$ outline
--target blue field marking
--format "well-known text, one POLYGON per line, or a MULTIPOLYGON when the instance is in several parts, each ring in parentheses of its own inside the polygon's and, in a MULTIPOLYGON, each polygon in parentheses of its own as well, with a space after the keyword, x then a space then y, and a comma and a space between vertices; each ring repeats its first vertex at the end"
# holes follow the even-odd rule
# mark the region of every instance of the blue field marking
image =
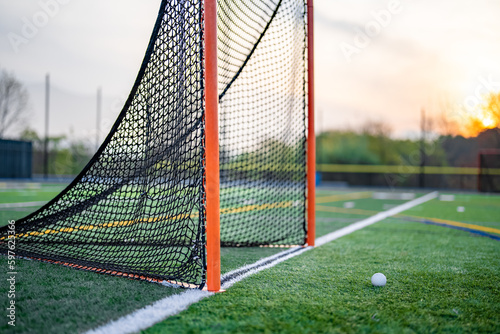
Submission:
POLYGON ((492 234, 477 230, 469 228, 457 226, 450 225, 429 220, 419 220, 422 222, 426 224, 440 226, 446 227, 459 230, 468 232, 492 239, 498 241, 500 241, 500 236, 492 234))

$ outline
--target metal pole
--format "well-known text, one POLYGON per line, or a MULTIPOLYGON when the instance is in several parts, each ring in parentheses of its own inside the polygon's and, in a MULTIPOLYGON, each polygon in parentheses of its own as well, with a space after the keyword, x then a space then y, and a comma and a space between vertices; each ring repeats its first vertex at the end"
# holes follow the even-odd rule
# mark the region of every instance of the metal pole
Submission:
POLYGON ((314 33, 313 0, 307 0, 307 41, 308 63, 308 126, 307 149, 307 224, 308 228, 306 242, 310 246, 315 246, 315 178, 316 170, 315 166, 316 162, 316 156, 314 120, 314 33))
POLYGON ((48 176, 48 145, 49 137, 48 139, 49 133, 49 113, 50 91, 50 77, 49 73, 46 74, 45 87, 45 135, 44 139, 43 160, 43 164, 44 176, 47 180, 48 176))
POLYGON ((425 187, 425 176, 424 172, 425 164, 425 134, 426 128, 425 111, 422 107, 421 112, 421 134, 420 151, 421 155, 419 180, 419 185, 420 189, 425 187))

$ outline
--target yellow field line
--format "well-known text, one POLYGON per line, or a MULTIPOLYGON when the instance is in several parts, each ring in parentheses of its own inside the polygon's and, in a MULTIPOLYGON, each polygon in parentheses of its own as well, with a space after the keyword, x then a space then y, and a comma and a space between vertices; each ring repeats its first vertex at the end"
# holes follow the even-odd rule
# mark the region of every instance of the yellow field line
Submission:
MULTIPOLYGON (((40 231, 33 231, 25 233, 20 233, 15 235, 16 238, 23 237, 44 235, 45 234, 71 233, 77 231, 84 230, 89 230, 112 227, 116 227, 127 226, 139 223, 152 223, 161 220, 174 220, 197 216, 197 213, 188 215, 189 214, 182 214, 172 217, 167 218, 165 217, 157 217, 143 218, 138 220, 118 221, 101 224, 93 225, 83 225, 58 229, 48 229, 40 231)), ((2 237, 0 240, 6 239, 8 237, 2 237)))
MULTIPOLYGON (((194 213, 190 214, 182 214, 171 217, 156 217, 144 218, 137 220, 118 221, 95 225, 83 225, 58 229, 48 229, 40 231, 33 231, 25 233, 20 233, 15 235, 16 238, 32 236, 38 236, 46 234, 71 233, 76 231, 87 230, 91 230, 103 228, 128 226, 139 223, 153 223, 162 220, 174 220, 197 217, 199 213, 194 213)), ((257 205, 251 205, 235 208, 224 208, 219 212, 222 214, 229 214, 245 212, 256 210, 261 210, 281 208, 286 208, 294 205, 294 201, 285 201, 283 202, 269 203, 257 205)), ((0 240, 6 239, 8 237, 2 237, 0 240)))
MULTIPOLYGON (((221 170, 227 170, 250 171, 275 171, 286 172, 301 171, 305 171, 305 164, 276 163, 270 164, 250 164, 243 162, 231 162, 233 163, 221 164, 220 167, 221 170)), ((155 164, 156 169, 178 170, 184 168, 189 167, 189 164, 182 164, 173 166, 172 162, 166 161, 162 161, 155 164)))
POLYGON ((341 201, 355 199, 359 199, 368 198, 372 196, 372 192, 359 192, 355 193, 351 193, 347 194, 335 195, 320 197, 316 199, 316 203, 325 203, 341 201))
POLYGON ((220 210, 221 215, 222 214, 228 214, 246 212, 254 210, 262 210, 280 208, 285 208, 293 206, 294 202, 295 201, 285 201, 283 202, 279 202, 262 204, 258 205, 249 205, 241 207, 233 208, 224 208, 220 210))

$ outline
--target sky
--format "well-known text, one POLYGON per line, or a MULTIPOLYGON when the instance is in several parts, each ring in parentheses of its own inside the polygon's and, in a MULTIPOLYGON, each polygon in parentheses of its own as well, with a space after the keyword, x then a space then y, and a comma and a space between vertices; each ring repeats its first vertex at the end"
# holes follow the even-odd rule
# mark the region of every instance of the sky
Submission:
MULTIPOLYGON (((496 0, 314 0, 315 9, 316 125, 317 132, 333 129, 358 129, 367 121, 384 122, 392 128, 394 137, 416 137, 419 132, 421 108, 431 115, 440 114, 444 100, 465 110, 479 101, 481 95, 489 91, 500 91, 500 1, 496 0)), ((135 80, 156 18, 160 0, 129 1, 125 0, 49 0, 27 1, 0 0, 0 67, 14 73, 30 92, 30 120, 28 125, 42 135, 44 127, 44 83, 46 74, 50 72, 51 100, 50 135, 67 135, 79 138, 96 138, 96 91, 100 86, 104 95, 99 137, 103 138, 113 123, 135 80)))

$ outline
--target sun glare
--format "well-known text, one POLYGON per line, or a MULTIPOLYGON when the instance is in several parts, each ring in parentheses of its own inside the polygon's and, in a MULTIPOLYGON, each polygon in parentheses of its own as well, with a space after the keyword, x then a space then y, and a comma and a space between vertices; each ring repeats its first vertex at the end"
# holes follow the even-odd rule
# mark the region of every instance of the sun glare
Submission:
POLYGON ((496 126, 495 121, 491 115, 482 115, 481 119, 480 119, 484 128, 493 128, 496 126))
POLYGON ((463 124, 463 129, 462 134, 467 137, 476 136, 480 133, 488 129, 492 129, 500 126, 500 92, 496 93, 490 93, 484 96, 481 102, 476 105, 473 109, 465 113, 462 124, 463 124))

